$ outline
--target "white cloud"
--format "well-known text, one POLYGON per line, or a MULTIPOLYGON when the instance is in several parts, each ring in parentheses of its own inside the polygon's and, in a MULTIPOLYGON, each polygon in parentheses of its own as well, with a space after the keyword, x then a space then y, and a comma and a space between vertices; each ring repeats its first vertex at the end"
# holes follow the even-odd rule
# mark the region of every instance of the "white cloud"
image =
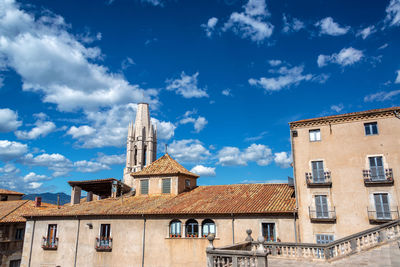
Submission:
POLYGON ((115 155, 109 155, 99 154, 99 155, 96 160, 97 162, 102 163, 108 165, 120 165, 125 163, 126 159, 125 154, 115 155))
POLYGON ((364 56, 363 52, 360 50, 355 49, 351 47, 347 48, 343 48, 339 53, 335 53, 329 56, 330 55, 319 55, 317 61, 318 66, 321 67, 325 66, 329 63, 335 63, 342 66, 347 66, 352 65, 361 60, 364 56))
POLYGON ((332 105, 330 108, 331 110, 336 112, 338 113, 342 111, 344 107, 344 105, 340 103, 341 104, 336 105, 332 105))
POLYGON ((66 175, 72 170, 73 164, 69 159, 58 153, 49 154, 45 153, 40 155, 36 156, 30 153, 26 155, 19 161, 22 163, 29 166, 39 166, 46 167, 53 171, 53 176, 56 177, 66 175))
POLYGON ((281 65, 283 62, 280 60, 269 60, 268 63, 270 66, 275 67, 281 65))
POLYGON ((184 118, 179 121, 180 125, 181 124, 193 123, 196 134, 197 133, 204 129, 208 122, 204 117, 200 116, 199 116, 196 118, 190 116, 193 112, 188 111, 188 112, 185 113, 184 118))
POLYGON ((292 161, 292 156, 287 154, 287 152, 281 152, 277 153, 274 153, 274 161, 279 167, 284 168, 289 168, 292 161))
POLYGON ((40 175, 33 172, 30 172, 30 173, 24 176, 23 178, 24 182, 34 182, 46 180, 50 180, 52 178, 50 178, 45 175, 40 175))
POLYGON ((44 137, 55 130, 56 126, 53 122, 49 121, 43 121, 39 119, 39 120, 35 122, 36 126, 29 131, 16 131, 15 134, 19 139, 27 140, 31 140, 36 139, 40 137, 44 137))
POLYGON ((201 165, 197 165, 190 170, 190 171, 201 176, 210 177, 216 176, 215 167, 208 167, 201 165))
POLYGON ((132 58, 128 57, 126 58, 122 61, 121 66, 122 70, 125 70, 129 68, 130 66, 135 65, 135 63, 132 58))
POLYGON ((303 22, 296 18, 291 18, 283 14, 283 23, 284 25, 282 29, 282 32, 287 33, 293 32, 297 32, 305 28, 305 24, 303 22))
POLYGON ((400 26, 400 0, 391 0, 389 4, 386 9, 386 15, 385 22, 389 24, 389 26, 400 26))
POLYGON ((98 47, 86 47, 78 41, 76 37, 68 32, 69 27, 62 17, 46 12, 39 18, 20 9, 20 5, 11 0, 3 3, 0 12, 0 56, 5 58, 6 67, 15 70, 22 78, 24 91, 36 92, 43 95, 43 101, 56 104, 58 109, 62 111, 71 111, 79 109, 92 110, 101 107, 111 107, 117 104, 123 104, 143 101, 157 103, 152 98, 158 94, 155 90, 143 90, 137 85, 131 85, 121 74, 111 73, 105 66, 95 63, 103 58, 98 47))
POLYGON ((66 133, 72 136, 72 138, 76 139, 88 136, 93 136, 96 130, 93 128, 89 126, 85 125, 77 127, 74 126, 70 127, 70 129, 66 133))
POLYGON ((167 140, 171 139, 174 135, 176 127, 173 123, 164 121, 160 121, 154 118, 151 118, 152 123, 155 124, 155 125, 157 129, 157 139, 163 140, 167 140))
POLYGON ((8 161, 12 160, 17 159, 23 156, 27 151, 28 145, 17 142, 5 140, 0 140, 0 160, 7 162, 8 161))
POLYGON ((400 94, 400 90, 392 90, 394 91, 389 91, 387 92, 383 91, 368 95, 364 97, 364 101, 367 102, 375 102, 373 101, 381 102, 391 100, 395 97, 400 94))
POLYGON ((388 47, 388 43, 383 44, 382 46, 378 47, 378 50, 380 50, 384 49, 388 47))
POLYGON ((83 161, 78 161, 74 163, 74 167, 78 170, 77 171, 86 173, 97 172, 103 170, 108 170, 111 168, 107 165, 99 162, 97 162, 82 160, 83 161))
POLYGON ((150 4, 150 5, 163 7, 164 3, 164 1, 162 0, 141 0, 142 3, 150 4))
POLYGON ((42 186, 42 183, 35 182, 31 182, 28 184, 30 189, 37 189, 42 186))
POLYGON ((357 32, 356 36, 360 36, 363 38, 361 39, 365 39, 369 36, 377 31, 374 25, 370 25, 372 26, 369 26, 357 32))
POLYGON ((201 27, 205 30, 207 37, 211 37, 213 35, 215 28, 215 27, 218 22, 218 18, 214 17, 213 17, 208 20, 207 24, 202 24, 201 27))
POLYGON ((249 137, 245 138, 244 141, 248 142, 252 142, 257 141, 263 138, 264 138, 264 136, 269 132, 265 131, 263 132, 262 132, 258 135, 257 136, 249 137))
POLYGON ((166 81, 167 85, 166 89, 170 91, 176 91, 176 93, 181 95, 185 98, 195 98, 208 97, 208 95, 205 89, 202 89, 198 87, 198 82, 197 78, 199 74, 198 72, 197 72, 191 76, 187 75, 183 72, 181 74, 181 78, 173 79, 167 79, 166 81))
POLYGON ((247 148, 243 151, 241 151, 236 147, 225 147, 220 150, 217 155, 218 160, 218 164, 220 164, 223 166, 246 166, 250 162, 256 162, 258 165, 263 166, 269 165, 273 158, 271 149, 264 145, 260 144, 252 144, 247 148))
POLYGON ((400 83, 400 70, 397 71, 397 76, 395 82, 396 83, 400 83))
POLYGON ((232 96, 231 90, 229 89, 224 89, 221 93, 222 95, 227 96, 232 96))
POLYGON ((231 30, 243 39, 248 38, 255 42, 260 43, 271 36, 273 32, 274 26, 270 23, 264 20, 270 15, 266 5, 265 0, 249 0, 248 3, 243 6, 244 12, 239 13, 234 11, 230 16, 229 20, 225 23, 223 29, 224 31, 231 30))
POLYGON ((0 132, 9 132, 14 131, 19 127, 22 125, 22 121, 19 121, 17 112, 7 108, 3 109, 0 109, 0 132))
POLYGON ((278 91, 284 88, 290 87, 291 85, 297 86, 300 82, 304 81, 308 81, 312 80, 314 76, 311 74, 303 74, 304 66, 296 66, 291 68, 283 67, 276 71, 279 76, 275 77, 262 77, 259 79, 250 78, 248 81, 250 85, 263 87, 267 91, 278 91))
POLYGON ((208 149, 207 150, 199 140, 189 139, 183 139, 185 140, 173 141, 168 147, 168 153, 172 155, 178 162, 197 162, 202 161, 206 159, 211 155, 208 149))
POLYGON ((349 26, 343 27, 341 27, 338 23, 334 22, 332 17, 327 17, 314 24, 316 25, 315 26, 320 28, 320 34, 324 34, 333 36, 337 36, 346 34, 350 29, 350 27, 349 26))

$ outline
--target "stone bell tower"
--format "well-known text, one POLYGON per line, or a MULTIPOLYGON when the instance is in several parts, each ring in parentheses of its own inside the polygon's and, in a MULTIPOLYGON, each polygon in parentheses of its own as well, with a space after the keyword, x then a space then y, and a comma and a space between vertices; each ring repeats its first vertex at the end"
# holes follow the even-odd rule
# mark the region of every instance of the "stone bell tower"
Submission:
POLYGON ((124 183, 130 186, 133 186, 133 180, 129 173, 140 171, 146 166, 150 164, 156 160, 157 150, 157 129, 151 124, 149 110, 149 105, 146 103, 139 103, 137 109, 135 124, 131 123, 129 125, 128 132, 127 143, 126 166, 124 170, 124 183))

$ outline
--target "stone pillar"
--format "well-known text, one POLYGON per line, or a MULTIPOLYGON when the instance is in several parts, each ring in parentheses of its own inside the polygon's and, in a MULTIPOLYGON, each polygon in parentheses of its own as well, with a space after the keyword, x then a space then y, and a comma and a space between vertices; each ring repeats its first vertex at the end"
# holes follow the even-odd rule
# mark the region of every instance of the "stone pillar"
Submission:
POLYGON ((77 186, 73 186, 75 187, 72 187, 71 198, 71 205, 78 204, 80 203, 81 193, 81 188, 77 186))
POLYGON ((87 202, 91 202, 93 199, 93 192, 89 191, 91 192, 87 192, 87 202))

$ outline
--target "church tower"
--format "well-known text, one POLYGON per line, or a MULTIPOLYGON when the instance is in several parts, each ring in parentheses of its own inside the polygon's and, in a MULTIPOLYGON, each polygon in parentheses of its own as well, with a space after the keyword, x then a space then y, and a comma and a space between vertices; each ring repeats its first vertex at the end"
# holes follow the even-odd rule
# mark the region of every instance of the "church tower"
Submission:
POLYGON ((157 129, 151 124, 149 110, 149 105, 146 103, 139 103, 137 109, 135 124, 131 123, 129 124, 127 141, 127 145, 126 166, 124 170, 124 183, 130 186, 133 186, 133 180, 129 173, 140 171, 146 166, 150 164, 156 160, 157 150, 157 129))

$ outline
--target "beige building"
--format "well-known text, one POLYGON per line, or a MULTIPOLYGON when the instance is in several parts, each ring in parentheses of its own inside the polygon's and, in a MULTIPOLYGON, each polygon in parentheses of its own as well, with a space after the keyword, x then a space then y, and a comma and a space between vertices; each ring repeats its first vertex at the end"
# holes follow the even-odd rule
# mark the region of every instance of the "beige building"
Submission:
POLYGON ((22 215, 29 212, 47 209, 57 207, 53 205, 36 201, 26 200, 22 200, 21 198, 24 194, 18 192, 2 189, 0 189, 0 196, 2 200, 0 203, 0 267, 19 267, 21 262, 23 244, 24 240, 25 224, 26 220, 22 215))
POLYGON ((400 184, 399 178, 400 170, 400 107, 394 107, 305 120, 290 122, 293 161, 299 218, 298 224, 299 241, 310 243, 324 243, 344 237, 388 221, 399 218, 400 184))
POLYGON ((208 244, 206 237, 210 234, 215 234, 215 245, 222 246, 246 240, 246 229, 252 229, 254 236, 264 235, 267 240, 274 241, 278 239, 288 242, 294 242, 294 210, 295 206, 294 189, 286 184, 248 184, 209 186, 196 186, 198 176, 188 171, 167 154, 139 172, 132 174, 136 191, 119 197, 114 197, 67 206, 54 210, 36 212, 26 215, 27 221, 21 266, 77 266, 81 267, 104 266, 149 266, 153 267, 184 266, 204 266, 206 262, 206 248, 208 244))

